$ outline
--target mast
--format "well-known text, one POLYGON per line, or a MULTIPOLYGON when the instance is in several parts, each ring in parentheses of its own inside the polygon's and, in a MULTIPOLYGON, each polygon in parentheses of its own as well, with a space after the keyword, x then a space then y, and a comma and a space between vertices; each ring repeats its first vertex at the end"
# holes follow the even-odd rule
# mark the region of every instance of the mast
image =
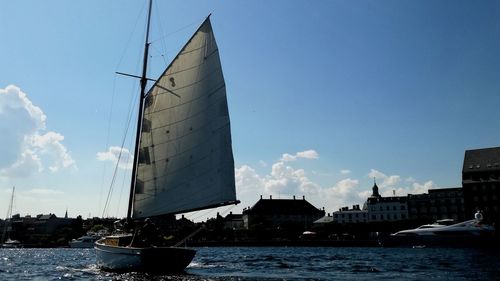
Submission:
POLYGON ((149 5, 147 23, 144 52, 143 63, 142 75, 140 80, 141 88, 139 100, 138 117, 136 135, 136 139, 134 153, 134 160, 131 179, 129 199, 127 214, 127 221, 131 220, 133 201, 135 191, 139 153, 140 140, 141 130, 142 121, 143 117, 145 90, 147 82, 146 74, 147 70, 148 52, 150 43, 148 42, 149 40, 150 23, 152 6, 152 0, 150 0, 149 5))
POLYGON ((4 229, 2 234, 2 238, 1 242, 3 243, 5 242, 5 238, 7 234, 7 221, 8 219, 10 223, 11 222, 12 216, 12 212, 14 197, 15 190, 15 186, 13 186, 11 197, 5 221, 4 222, 4 229))

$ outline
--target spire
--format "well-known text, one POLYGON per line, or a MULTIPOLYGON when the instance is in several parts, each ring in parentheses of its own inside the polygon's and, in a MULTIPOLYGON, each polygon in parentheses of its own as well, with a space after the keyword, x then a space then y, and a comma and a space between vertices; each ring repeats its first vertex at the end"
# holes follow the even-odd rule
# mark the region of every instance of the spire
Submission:
POLYGON ((369 197, 374 198, 379 198, 382 196, 379 193, 379 189, 376 183, 376 179, 374 176, 374 184, 372 188, 372 195, 369 197))
POLYGON ((65 214, 64 218, 67 219, 68 217, 68 213, 67 208, 65 214))

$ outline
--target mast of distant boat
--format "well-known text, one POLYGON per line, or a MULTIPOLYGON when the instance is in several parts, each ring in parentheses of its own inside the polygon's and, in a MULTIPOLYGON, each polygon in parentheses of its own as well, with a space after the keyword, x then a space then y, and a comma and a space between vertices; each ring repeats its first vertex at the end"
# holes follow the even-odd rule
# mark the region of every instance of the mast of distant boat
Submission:
POLYGON ((135 192, 136 182, 136 177, 138 164, 141 129, 143 114, 144 99, 145 95, 145 90, 147 83, 148 79, 146 77, 148 56, 149 44, 149 35, 151 15, 152 5, 152 0, 149 1, 149 6, 147 24, 144 53, 142 75, 140 80, 141 88, 139 100, 138 117, 136 133, 136 137, 134 153, 134 159, 131 179, 129 199, 127 215, 127 221, 131 220, 132 214, 133 204, 133 200, 135 192))
POLYGON ((14 198, 15 186, 13 186, 11 197, 5 221, 4 222, 4 229, 2 234, 2 238, 1 243, 5 242, 5 238, 7 234, 7 220, 9 220, 12 218, 12 214, 13 202, 14 198))

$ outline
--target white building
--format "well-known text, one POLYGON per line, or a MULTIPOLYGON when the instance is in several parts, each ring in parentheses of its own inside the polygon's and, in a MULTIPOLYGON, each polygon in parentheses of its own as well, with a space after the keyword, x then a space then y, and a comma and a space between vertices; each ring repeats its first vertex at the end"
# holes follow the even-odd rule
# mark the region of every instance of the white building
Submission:
POLYGON ((339 210, 340 211, 334 212, 333 213, 333 221, 340 224, 355 223, 364 223, 368 222, 368 212, 365 210, 361 210, 359 206, 360 205, 354 205, 352 209, 348 209, 348 207, 344 207, 339 210))
POLYGON ((373 191, 371 196, 367 200, 362 209, 368 212, 368 222, 391 221, 404 220, 408 218, 408 211, 407 198, 406 196, 402 197, 395 196, 393 197, 382 197, 378 191, 378 187, 375 182, 372 189, 373 191))

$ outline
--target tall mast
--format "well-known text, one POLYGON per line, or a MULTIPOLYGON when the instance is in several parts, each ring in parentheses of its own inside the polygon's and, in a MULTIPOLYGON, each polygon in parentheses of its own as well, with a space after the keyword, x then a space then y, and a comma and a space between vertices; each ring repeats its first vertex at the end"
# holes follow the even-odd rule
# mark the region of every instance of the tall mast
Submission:
POLYGON ((143 62, 143 67, 141 79, 140 81, 141 89, 139 100, 138 119, 137 123, 136 138, 134 153, 134 160, 131 179, 129 199, 127 215, 127 221, 131 219, 132 215, 133 204, 133 200, 135 192, 137 172, 138 163, 139 159, 139 152, 141 129, 142 125, 145 90, 147 84, 147 80, 146 76, 147 68, 148 55, 149 45, 149 38, 150 24, 152 5, 152 0, 150 0, 149 4, 146 33, 144 53, 143 62))

